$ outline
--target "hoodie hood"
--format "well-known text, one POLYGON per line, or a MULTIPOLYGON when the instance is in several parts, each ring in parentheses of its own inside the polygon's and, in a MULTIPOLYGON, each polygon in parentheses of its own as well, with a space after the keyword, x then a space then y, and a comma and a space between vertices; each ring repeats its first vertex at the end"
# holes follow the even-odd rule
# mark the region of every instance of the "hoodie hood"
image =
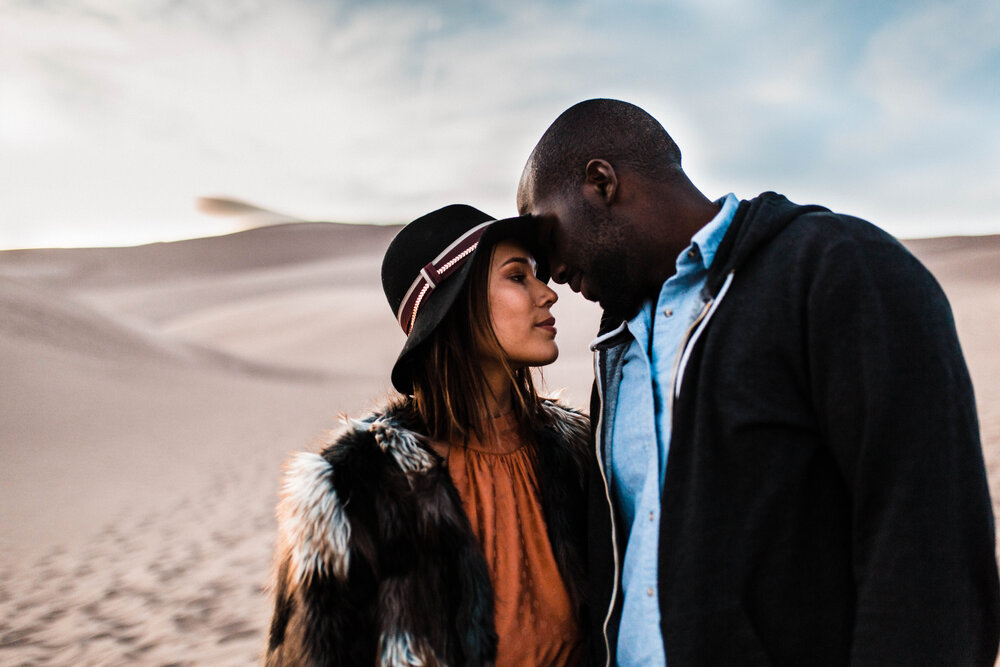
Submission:
POLYGON ((815 212, 830 212, 827 208, 817 205, 798 205, 788 200, 785 196, 768 191, 751 200, 745 200, 740 203, 728 230, 717 252, 709 273, 707 288, 711 295, 716 294, 729 273, 740 268, 754 253, 782 231, 797 218, 802 215, 815 212))

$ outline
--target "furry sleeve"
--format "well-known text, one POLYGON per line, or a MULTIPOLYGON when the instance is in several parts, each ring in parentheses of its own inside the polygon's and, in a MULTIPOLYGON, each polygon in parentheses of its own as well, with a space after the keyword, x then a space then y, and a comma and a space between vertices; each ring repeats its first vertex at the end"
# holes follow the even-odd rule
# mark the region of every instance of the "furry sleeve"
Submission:
POLYGON ((449 477, 436 456, 422 445, 423 436, 407 420, 405 406, 391 406, 363 420, 349 420, 348 431, 320 454, 297 453, 287 465, 278 509, 279 537, 274 588, 275 604, 267 657, 267 665, 379 665, 432 667, 439 664, 484 665, 492 663, 496 648, 489 570, 449 477))
POLYGON ((353 529, 346 510, 347 500, 338 491, 334 482, 334 469, 329 450, 324 455, 302 452, 295 454, 286 465, 278 508, 278 542, 274 577, 275 607, 271 625, 266 662, 267 666, 288 665, 373 664, 375 640, 371 637, 370 568, 354 546, 367 540, 353 529))

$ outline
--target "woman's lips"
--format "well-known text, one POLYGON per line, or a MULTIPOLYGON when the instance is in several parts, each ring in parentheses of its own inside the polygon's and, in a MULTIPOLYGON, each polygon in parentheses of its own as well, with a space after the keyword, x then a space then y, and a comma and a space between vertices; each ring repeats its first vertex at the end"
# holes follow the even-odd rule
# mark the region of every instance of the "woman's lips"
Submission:
POLYGON ((556 333, 555 320, 554 316, 536 324, 536 326, 550 332, 554 334, 556 333))

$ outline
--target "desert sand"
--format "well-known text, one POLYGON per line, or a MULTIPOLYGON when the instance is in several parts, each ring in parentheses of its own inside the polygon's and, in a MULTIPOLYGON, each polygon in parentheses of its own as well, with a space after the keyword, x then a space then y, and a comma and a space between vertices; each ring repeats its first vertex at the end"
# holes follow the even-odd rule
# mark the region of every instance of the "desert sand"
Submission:
MULTIPOLYGON (((128 248, 0 251, 0 665, 245 665, 259 660, 270 614, 266 586, 275 529, 273 514, 281 462, 293 449, 316 448, 342 412, 357 416, 389 394, 388 371, 403 339, 383 298, 378 274, 382 251, 397 228, 302 223, 262 228, 228 236, 128 248)), ((938 277, 951 300, 977 393, 984 448, 996 510, 1000 479, 1000 236, 919 240, 907 243, 938 277)), ((586 407, 592 372, 587 344, 597 326, 598 309, 563 290, 556 312, 562 357, 545 375, 550 392, 562 387, 564 400, 586 407)))

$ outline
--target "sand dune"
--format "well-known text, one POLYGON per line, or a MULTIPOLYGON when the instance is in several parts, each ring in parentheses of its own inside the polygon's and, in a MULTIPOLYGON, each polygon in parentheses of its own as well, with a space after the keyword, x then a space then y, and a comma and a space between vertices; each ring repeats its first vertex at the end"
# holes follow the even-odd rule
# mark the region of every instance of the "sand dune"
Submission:
POLYGON ((971 237, 948 237, 910 240, 904 244, 929 267, 946 288, 960 282, 984 282, 994 284, 1000 276, 1000 235, 971 237))
MULTIPOLYGON (((322 318, 325 289, 343 293, 361 280, 376 295, 378 265, 353 258, 379 256, 393 230, 320 225, 290 225, 224 237, 133 248, 0 252, 0 365, 5 371, 0 393, 0 663, 74 664, 246 664, 256 658, 268 612, 260 588, 266 577, 273 530, 272 513, 280 461, 336 423, 337 410, 361 411, 366 399, 385 391, 386 353, 368 369, 348 354, 320 329, 338 319, 322 318)), ((359 295, 342 304, 339 320, 373 300, 359 295)), ((389 313, 378 292, 382 321, 389 313)))
MULTIPOLYGON (((0 664, 246 664, 255 660, 263 643, 268 611, 264 592, 274 531, 273 510, 280 463, 288 451, 310 446, 342 411, 357 415, 388 392, 387 372, 403 340, 382 297, 378 274, 382 251, 396 229, 302 223, 259 229, 228 236, 130 248, 21 250, 0 253, 0 543, 0 664)), ((976 387, 993 496, 1000 497, 1000 237, 913 240, 908 245, 931 267, 949 294, 976 387)), ((586 346, 597 324, 597 308, 562 290, 555 310, 562 356, 546 373, 550 387, 564 387, 569 402, 586 405, 592 366, 586 346)))
POLYGON ((254 229, 230 235, 122 248, 31 249, 3 252, 3 271, 6 275, 30 278, 42 283, 74 289, 99 286, 117 287, 126 282, 138 283, 185 277, 207 276, 240 271, 253 271, 318 260, 324 261, 384 247, 399 227, 316 223, 294 223, 254 229))
POLYGON ((951 303, 964 353, 972 376, 979 412, 980 428, 992 496, 995 516, 1000 516, 1000 235, 973 237, 954 237, 908 241, 907 245, 932 271, 941 283, 951 303))
POLYGON ((16 279, 0 278, 0 308, 4 315, 0 325, 0 333, 4 340, 21 339, 33 343, 71 350, 83 356, 158 358, 168 358, 182 354, 181 346, 171 346, 168 339, 160 339, 136 326, 131 326, 110 315, 105 314, 60 291, 16 279))

